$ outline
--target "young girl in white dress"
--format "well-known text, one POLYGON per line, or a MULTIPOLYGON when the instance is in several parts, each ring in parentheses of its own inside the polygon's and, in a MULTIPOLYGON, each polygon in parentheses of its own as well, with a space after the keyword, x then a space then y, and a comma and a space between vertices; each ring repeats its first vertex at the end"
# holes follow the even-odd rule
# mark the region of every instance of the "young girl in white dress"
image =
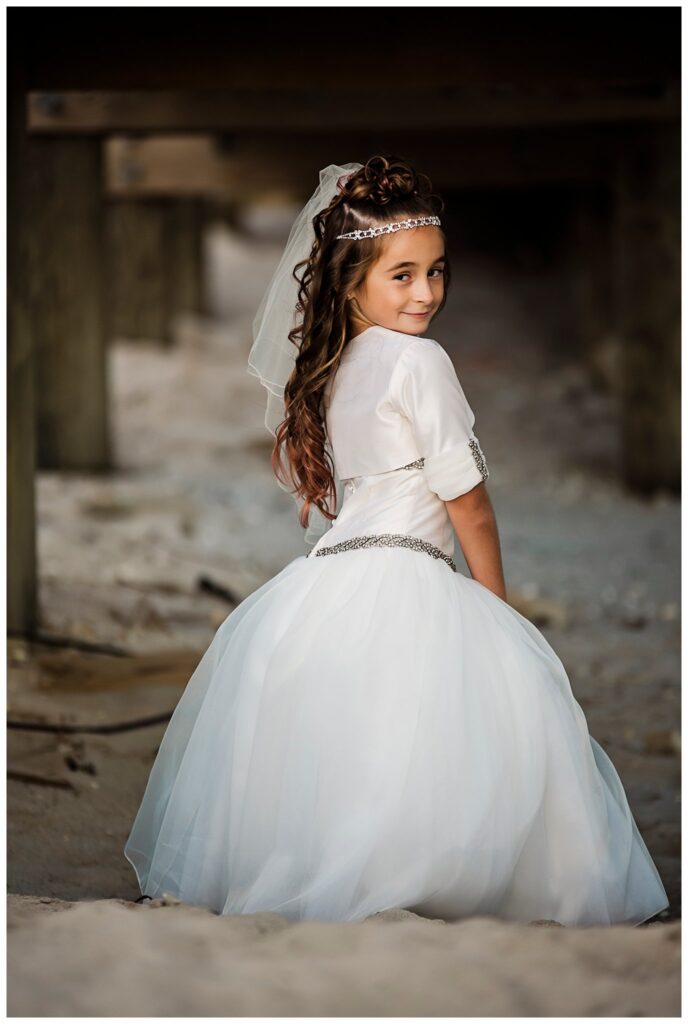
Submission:
POLYGON ((615 767, 589 731, 559 657, 535 626, 506 602, 497 530, 486 486, 488 466, 473 428, 475 419, 447 353, 426 332, 446 300, 450 268, 431 182, 399 158, 374 157, 365 164, 331 165, 320 172, 320 184, 292 228, 282 259, 257 313, 249 367, 269 391, 266 424, 276 436, 272 463, 279 481, 296 497, 309 548, 239 604, 220 626, 184 691, 165 732, 124 851, 146 896, 168 893, 224 915, 273 910, 289 919, 353 921, 394 906, 449 921, 482 914, 523 922, 548 918, 566 925, 640 924, 668 906, 666 891, 637 827, 615 767), (455 528, 471 574, 468 578, 453 563, 455 528))

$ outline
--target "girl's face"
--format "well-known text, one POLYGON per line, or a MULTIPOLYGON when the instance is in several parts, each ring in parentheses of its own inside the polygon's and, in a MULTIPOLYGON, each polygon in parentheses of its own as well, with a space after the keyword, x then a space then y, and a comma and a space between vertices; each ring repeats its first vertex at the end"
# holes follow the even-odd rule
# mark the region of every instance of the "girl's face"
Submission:
POLYGON ((384 236, 385 245, 379 258, 369 270, 364 280, 351 295, 355 298, 361 313, 368 319, 367 323, 361 320, 354 302, 351 315, 354 336, 370 326, 370 322, 396 331, 422 336, 444 297, 444 239, 436 226, 422 226, 403 230, 384 236))

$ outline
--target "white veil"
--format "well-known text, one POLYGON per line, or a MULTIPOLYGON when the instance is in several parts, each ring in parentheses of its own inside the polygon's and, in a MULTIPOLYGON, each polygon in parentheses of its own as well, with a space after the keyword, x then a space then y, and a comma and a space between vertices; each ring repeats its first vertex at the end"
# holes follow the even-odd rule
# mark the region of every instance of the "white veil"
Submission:
MULTIPOLYGON (((309 256, 315 237, 312 220, 322 209, 326 208, 337 193, 340 180, 346 178, 362 167, 360 163, 351 162, 342 165, 331 164, 319 171, 319 185, 292 225, 283 254, 260 303, 253 322, 253 343, 249 353, 247 372, 259 378, 267 393, 265 425, 274 437, 277 429, 284 418, 284 389, 293 369, 298 348, 288 339, 288 332, 299 323, 296 309, 299 285, 293 274, 294 267, 309 256)), ((310 548, 332 524, 315 506, 311 506, 305 541, 310 548)), ((340 506, 342 493, 340 481, 335 481, 337 491, 335 512, 340 506)), ((297 505, 301 508, 304 499, 294 495, 297 505)), ((278 480, 279 486, 284 490, 292 490, 278 480)))

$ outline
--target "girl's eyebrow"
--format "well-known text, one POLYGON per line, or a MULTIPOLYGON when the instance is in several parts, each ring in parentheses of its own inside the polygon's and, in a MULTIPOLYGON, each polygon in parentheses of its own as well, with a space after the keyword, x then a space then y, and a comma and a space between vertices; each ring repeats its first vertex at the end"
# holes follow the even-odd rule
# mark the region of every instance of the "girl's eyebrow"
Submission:
MULTIPOLYGON (((407 266, 414 267, 418 265, 412 261, 401 261, 389 268, 387 272, 391 272, 400 268, 407 266)), ((442 256, 437 259, 431 262, 436 263, 446 263, 446 256, 442 256)))

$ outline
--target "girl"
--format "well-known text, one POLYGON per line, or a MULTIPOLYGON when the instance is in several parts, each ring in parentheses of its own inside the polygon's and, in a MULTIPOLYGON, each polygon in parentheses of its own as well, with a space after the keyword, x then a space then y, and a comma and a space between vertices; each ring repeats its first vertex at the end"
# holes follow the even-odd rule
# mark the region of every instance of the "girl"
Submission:
POLYGON ((591 736, 560 659, 536 627, 507 603, 497 531, 487 488, 488 466, 473 428, 475 419, 447 353, 426 332, 446 301, 450 267, 430 182, 402 160, 376 157, 363 164, 331 165, 320 172, 320 185, 296 221, 280 263, 256 315, 250 367, 269 391, 266 424, 274 433, 273 467, 282 487, 291 482, 310 549, 244 600, 221 624, 174 710, 160 747, 124 852, 135 869, 141 892, 152 897, 165 892, 223 914, 275 911, 290 919, 357 920, 392 906, 448 920, 483 914, 519 921, 551 919, 565 925, 640 924, 668 906, 666 891, 637 827, 613 764, 591 736), (458 573, 453 560, 455 528, 472 577, 458 573))

